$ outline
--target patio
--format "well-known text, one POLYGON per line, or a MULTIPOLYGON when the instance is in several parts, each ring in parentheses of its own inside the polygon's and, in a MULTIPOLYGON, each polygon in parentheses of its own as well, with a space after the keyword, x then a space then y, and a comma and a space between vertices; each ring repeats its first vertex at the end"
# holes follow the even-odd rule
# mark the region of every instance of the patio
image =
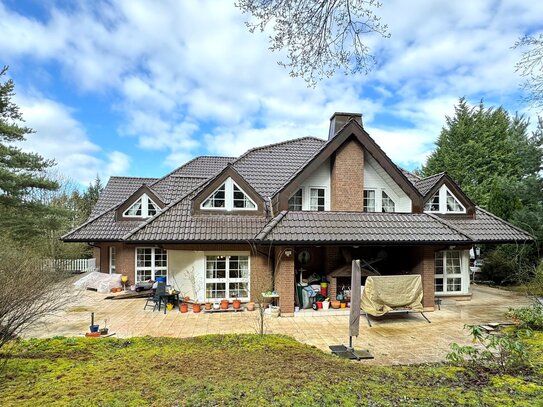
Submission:
MULTIPOLYGON (((469 344, 470 340, 463 329, 464 324, 480 324, 494 322, 506 322, 503 314, 510 307, 519 307, 529 303, 529 299, 516 293, 484 286, 472 285, 473 297, 472 301, 457 301, 444 299, 440 310, 426 314, 433 323, 429 324, 419 315, 396 315, 376 320, 371 329, 362 315, 360 322, 360 336, 354 339, 354 348, 370 350, 376 359, 362 363, 386 365, 399 364, 415 364, 442 361, 449 350, 449 343, 469 344)), ((180 313, 177 309, 166 314, 142 309, 146 299, 104 300, 105 295, 90 291, 78 292, 77 300, 63 312, 49 317, 26 335, 35 337, 70 336, 81 335, 88 330, 91 312, 95 312, 96 323, 103 325, 105 318, 111 333, 115 332, 117 337, 146 336, 165 336, 182 338, 208 334, 245 333, 258 333, 258 312, 208 314, 180 313)), ((288 335, 303 343, 314 346, 326 352, 329 345, 346 344, 348 340, 348 314, 339 316, 327 316, 323 310, 309 315, 274 319, 267 316, 265 324, 266 333, 288 335)))

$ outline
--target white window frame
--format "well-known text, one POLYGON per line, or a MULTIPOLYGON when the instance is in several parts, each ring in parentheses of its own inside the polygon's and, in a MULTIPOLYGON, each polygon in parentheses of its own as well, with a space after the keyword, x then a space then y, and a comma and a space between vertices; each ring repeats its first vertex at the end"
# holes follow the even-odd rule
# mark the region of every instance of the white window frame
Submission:
POLYGON ((238 297, 236 298, 242 301, 249 301, 251 293, 251 257, 249 252, 204 252, 204 295, 206 301, 215 302, 225 299, 231 300, 234 298, 230 296, 229 283, 247 283, 247 287, 248 297, 238 297), (226 263, 225 278, 207 278, 207 265, 208 257, 215 257, 217 256, 222 256, 226 257, 226 263), (248 265, 247 278, 230 278, 229 274, 230 266, 229 258, 233 256, 247 257, 248 265), (207 283, 225 283, 225 297, 221 298, 209 297, 207 295, 207 283))
POLYGON ((439 296, 456 295, 464 295, 468 293, 470 280, 469 277, 469 250, 445 250, 435 253, 434 267, 435 265, 434 288, 436 279, 443 279, 443 291, 438 291, 434 289, 435 295, 439 296), (460 273, 452 273, 447 271, 447 260, 448 256, 452 256, 452 253, 458 253, 459 261, 460 273), (460 290, 448 290, 448 283, 447 279, 452 279, 454 278, 460 278, 460 290), (437 267, 437 258, 441 253, 443 256, 443 272, 438 274, 437 267))
POLYGON ((432 200, 435 195, 435 192, 425 204, 424 212, 432 213, 451 214, 459 214, 466 213, 466 208, 462 204, 458 198, 450 191, 444 183, 437 192, 439 193, 439 210, 434 210, 426 209, 426 205, 432 200), (447 193, 449 193, 458 203, 463 210, 457 211, 449 211, 447 207, 447 193))
POLYGON ((116 272, 116 247, 114 246, 109 246, 109 274, 115 274, 116 272))
POLYGON ((156 281, 157 271, 162 272, 158 275, 166 277, 166 284, 168 281, 168 271, 169 259, 168 250, 160 248, 150 247, 136 247, 134 252, 135 268, 135 282, 148 281, 140 279, 139 280, 138 271, 150 271, 151 273, 150 278, 154 281, 156 281), (151 266, 138 266, 138 250, 151 250, 151 266), (163 250, 166 255, 166 266, 156 266, 156 250, 163 250))
POLYGON ((148 218, 154 216, 159 213, 160 213, 160 208, 147 194, 143 193, 138 199, 134 201, 132 205, 123 212, 123 217, 136 218, 148 218), (132 215, 127 213, 141 200, 142 204, 141 215, 132 215), (151 216, 149 213, 149 201, 156 209, 156 214, 151 216))
POLYGON ((363 212, 370 213, 378 212, 377 192, 377 188, 364 188, 363 193, 363 212), (373 192, 373 199, 374 205, 373 210, 367 210, 366 201, 365 203, 366 199, 364 196, 366 192, 373 192))
POLYGON ((218 187, 208 196, 204 199, 200 205, 200 210, 219 211, 257 211, 258 207, 257 203, 251 198, 248 193, 242 189, 230 176, 218 187), (205 207, 204 203, 208 201, 224 184, 225 188, 225 207, 205 207), (244 208, 234 207, 234 185, 242 192, 244 193, 248 201, 255 206, 252 208, 244 208))
POLYGON ((381 191, 381 212, 386 213, 395 213, 396 211, 396 201, 392 198, 388 192, 383 189, 381 191), (387 199, 392 203, 393 210, 391 211, 384 211, 384 207, 383 203, 385 199, 387 199), (386 198, 384 196, 382 195, 386 195, 386 198))
POLYGON ((288 202, 288 209, 291 210, 295 211, 299 211, 303 210, 304 198, 304 189, 305 188, 301 187, 293 194, 289 197, 288 202), (290 206, 290 200, 294 198, 299 192, 300 194, 300 205, 299 203, 300 209, 291 209, 290 206))
MULTIPOLYGON (((327 210, 327 191, 326 187, 322 186, 312 186, 308 187, 308 198, 309 196, 308 203, 308 210, 311 211, 319 211, 318 206, 319 208, 318 201, 316 209, 312 206, 312 201, 311 203, 312 198, 311 193, 314 190, 322 190, 324 193, 324 201, 323 208, 321 212, 327 210)), ((319 198, 317 194, 317 196, 317 201, 319 198)))

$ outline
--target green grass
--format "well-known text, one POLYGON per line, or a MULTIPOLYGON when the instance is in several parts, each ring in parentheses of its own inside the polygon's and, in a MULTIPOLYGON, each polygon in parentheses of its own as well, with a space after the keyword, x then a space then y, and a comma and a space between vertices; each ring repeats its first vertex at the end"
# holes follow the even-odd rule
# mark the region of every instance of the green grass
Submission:
POLYGON ((272 405, 282 406, 357 405, 384 406, 452 406, 456 405, 481 406, 543 406, 543 334, 539 333, 529 339, 535 368, 519 376, 496 376, 443 365, 425 366, 373 367, 360 362, 344 361, 284 336, 230 335, 210 335, 191 339, 151 338, 113 339, 59 338, 14 342, 3 349, 7 361, 0 374, 0 398, 2 406, 20 405, 117 406, 153 405, 157 406, 192 405, 198 406, 245 405, 253 406, 272 405))

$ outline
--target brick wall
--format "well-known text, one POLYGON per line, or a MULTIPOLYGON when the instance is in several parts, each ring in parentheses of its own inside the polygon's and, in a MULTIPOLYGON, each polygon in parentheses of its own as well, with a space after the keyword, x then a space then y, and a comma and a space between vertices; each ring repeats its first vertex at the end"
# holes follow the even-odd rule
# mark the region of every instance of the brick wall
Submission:
POLYGON ((434 281, 435 269, 435 252, 436 248, 432 246, 426 246, 422 247, 418 247, 414 249, 414 254, 416 257, 415 268, 411 271, 415 274, 419 274, 422 276, 423 290, 423 305, 426 310, 433 310, 435 305, 434 301, 435 297, 434 281))
POLYGON ((284 253, 285 247, 280 246, 275 248, 275 288, 280 297, 279 300, 280 311, 283 316, 292 316, 294 312, 294 280, 295 276, 294 267, 294 250, 290 249, 292 254, 288 258, 284 253))
POLYGON ((362 147, 357 140, 349 140, 337 150, 333 162, 331 173, 331 211, 363 211, 364 170, 364 152, 362 147))

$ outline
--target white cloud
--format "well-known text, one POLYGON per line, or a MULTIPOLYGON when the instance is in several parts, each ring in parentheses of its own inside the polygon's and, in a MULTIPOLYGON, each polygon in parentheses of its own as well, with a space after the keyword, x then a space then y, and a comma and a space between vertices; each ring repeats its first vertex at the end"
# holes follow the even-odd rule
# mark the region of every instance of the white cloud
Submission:
MULTIPOLYGON (((199 149, 219 154, 238 154, 253 146, 308 135, 326 137, 329 117, 335 111, 362 112, 367 129, 396 162, 417 164, 423 160, 459 97, 464 96, 476 101, 483 97, 488 103, 505 103, 508 108, 518 109, 516 94, 519 80, 513 69, 519 54, 510 48, 518 37, 541 27, 542 4, 531 1, 462 1, 445 3, 426 0, 386 2, 378 12, 390 28, 392 38, 366 37, 380 61, 376 70, 365 77, 336 76, 319 84, 316 89, 308 89, 302 80, 289 77, 288 72, 275 63, 281 55, 268 52, 267 34, 250 34, 243 23, 246 18, 231 3, 206 0, 149 2, 129 0, 113 2, 81 3, 68 9, 53 5, 48 19, 43 22, 17 14, 0 3, 0 27, 6 35, 0 36, 0 48, 7 57, 59 63, 64 76, 80 91, 114 95, 112 107, 124 116, 124 122, 119 128, 120 135, 136 138, 140 149, 165 151, 167 163, 175 167, 199 149), (384 122, 383 116, 397 124, 384 122)), ((93 157, 100 153, 78 125, 69 122, 70 114, 66 112, 64 125, 88 139, 72 153, 93 157)), ((100 159, 117 163, 105 168, 126 170, 129 163, 120 156, 100 159)), ((93 172, 97 165, 87 162, 93 172)))
POLYGON ((27 135, 26 140, 18 145, 25 151, 34 152, 48 159, 54 159, 57 163, 56 168, 64 175, 84 185, 89 184, 99 174, 102 179, 106 179, 111 175, 122 173, 129 169, 129 157, 124 153, 117 151, 111 151, 104 156, 102 149, 90 140, 85 130, 79 122, 72 117, 72 112, 65 106, 49 99, 38 97, 17 96, 14 100, 19 106, 28 126, 34 129, 35 133, 27 135))

